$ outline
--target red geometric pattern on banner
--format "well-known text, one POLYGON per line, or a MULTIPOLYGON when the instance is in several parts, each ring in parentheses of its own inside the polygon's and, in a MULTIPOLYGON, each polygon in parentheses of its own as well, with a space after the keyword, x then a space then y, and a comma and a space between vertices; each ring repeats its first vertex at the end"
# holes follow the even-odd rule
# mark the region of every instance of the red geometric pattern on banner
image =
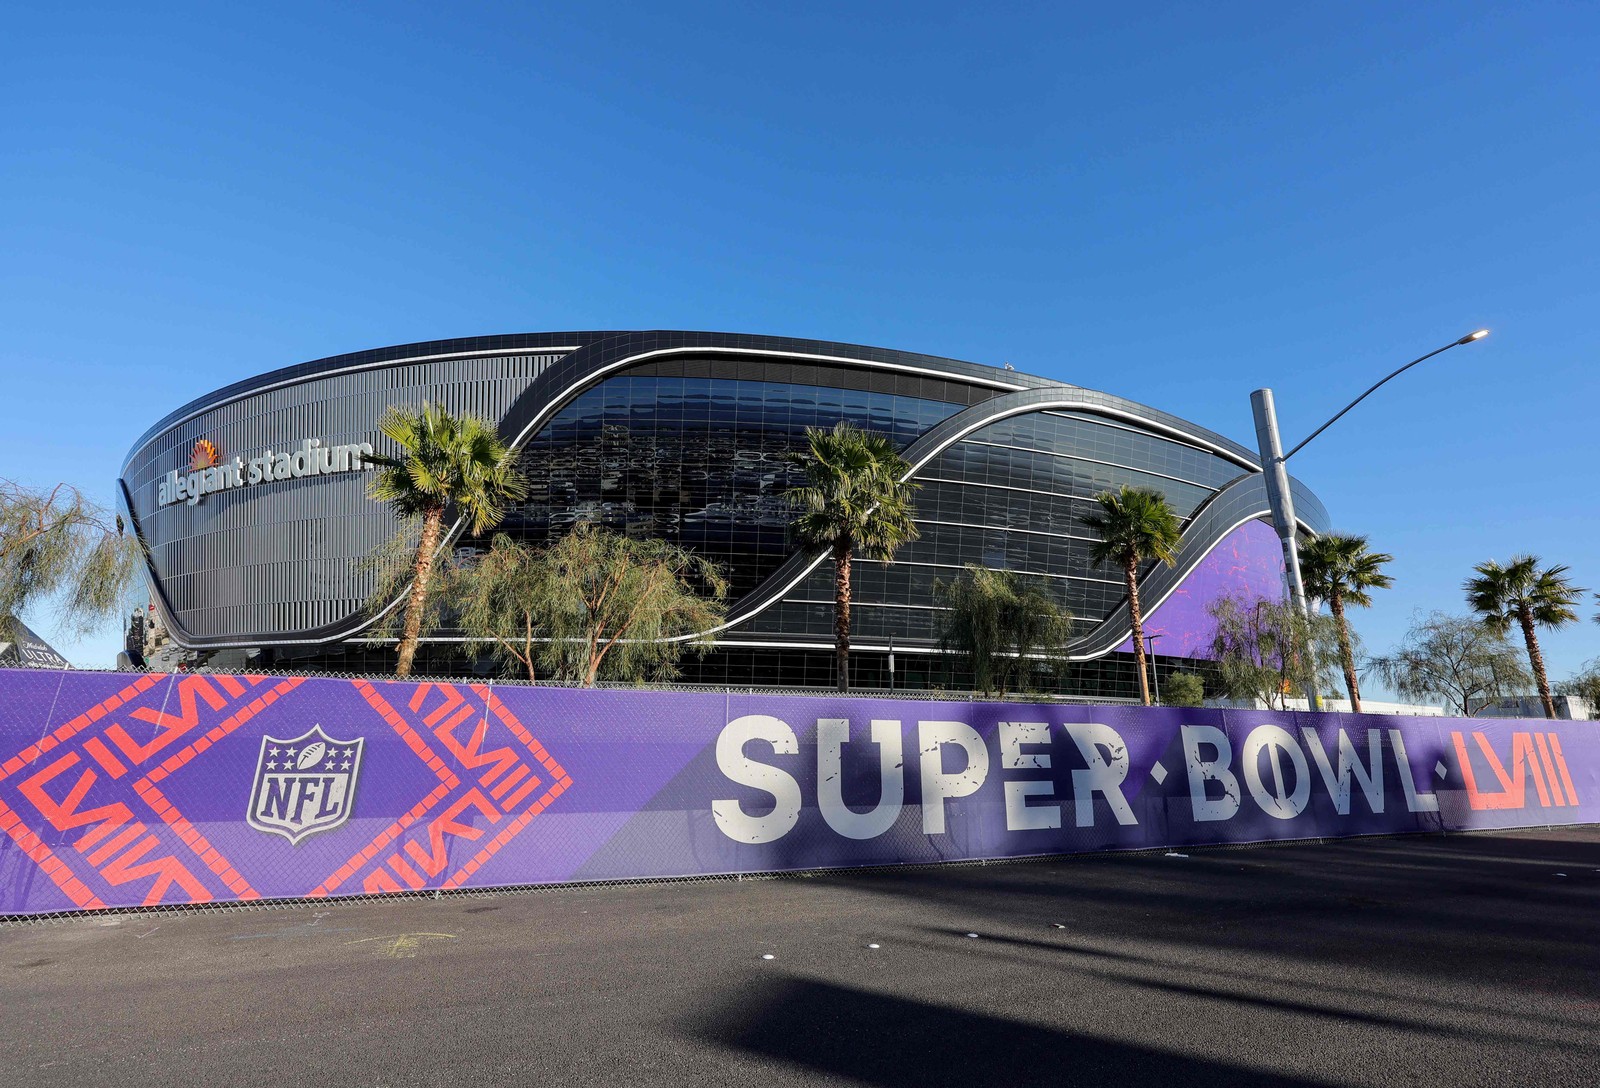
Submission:
POLYGON ((223 882, 242 900, 253 900, 261 897, 225 857, 210 844, 160 791, 156 784, 179 769, 302 682, 304 678, 288 678, 169 758, 134 785, 134 790, 178 835, 223 882))
POLYGON ((373 683, 356 679, 353 686, 440 780, 440 785, 380 833, 308 894, 312 897, 328 896, 358 877, 361 891, 368 893, 458 887, 573 783, 566 771, 492 693, 487 685, 469 685, 467 690, 480 701, 474 703, 456 684, 423 682, 414 689, 403 713, 392 706, 373 683), (487 829, 461 820, 479 817, 490 827, 509 817, 510 821, 442 883, 434 883, 450 865, 448 841, 479 842, 487 829), (540 793, 537 789, 546 782, 512 746, 484 750, 495 725, 505 730, 548 775, 548 786, 540 793), (430 736, 453 757, 455 767, 474 778, 462 779, 428 742, 430 736), (477 721, 464 740, 456 731, 475 717, 477 721))
MULTIPOLYGON (((220 674, 143 674, 119 692, 86 710, 0 765, 0 783, 30 771, 14 788, 37 812, 18 812, 0 799, 0 827, 81 910, 106 907, 99 885, 111 888, 149 879, 142 903, 207 902, 222 896, 248 901, 262 896, 235 864, 186 817, 162 785, 226 737, 303 684, 304 678, 237 677, 220 674), (96 795, 130 774, 140 805, 103 797, 96 795), (135 741, 123 722, 155 727, 148 742, 135 741), (54 848, 33 829, 46 827, 62 833, 54 848), (228 891, 207 887, 207 874, 228 891)), ((354 687, 439 783, 308 892, 314 898, 340 890, 374 892, 460 886, 573 784, 565 769, 485 685, 420 684, 399 711, 370 682, 355 679, 354 687), (451 847, 459 844, 474 852, 452 865, 451 847)))
MULTIPOLYGON (((408 811, 403 814, 308 894, 312 897, 323 897, 338 889, 350 876, 365 865, 391 842, 430 811, 459 785, 459 779, 429 746, 418 731, 392 708, 369 681, 359 679, 352 681, 354 687, 406 744, 440 780, 440 784, 408 811)), ((458 696, 452 702, 447 695, 445 709, 450 711, 463 702, 458 696)), ((427 685, 416 690, 412 703, 417 703, 424 698, 427 685)), ((435 724, 438 716, 424 724, 435 724)))
MULTIPOLYGON (((572 780, 562 767, 493 694, 487 686, 473 685, 473 690, 485 699, 490 711, 498 721, 505 725, 545 768, 551 777, 552 785, 509 825, 500 831, 490 843, 449 878, 444 887, 457 887, 472 876, 491 856, 525 828, 529 822, 572 785, 572 780)), ((506 811, 512 811, 518 799, 531 793, 537 781, 536 777, 519 786, 517 776, 509 775, 491 793, 497 800, 510 791, 515 790, 503 804, 506 811)))
MULTIPOLYGON (((169 677, 164 674, 145 674, 119 692, 77 716, 0 765, 0 781, 4 781, 63 745, 69 748, 19 783, 18 789, 50 826, 63 833, 86 828, 69 850, 52 850, 9 806, 0 801, 0 826, 79 908, 92 909, 106 905, 89 884, 95 880, 114 887, 154 876, 143 905, 160 904, 175 884, 194 903, 211 901, 213 894, 185 862, 197 860, 220 875, 232 867, 154 790, 151 812, 142 820, 121 800, 87 808, 83 807, 102 775, 112 782, 155 759, 164 749, 200 728, 207 711, 227 715, 201 739, 209 746, 302 682, 298 677, 279 681, 271 690, 247 702, 251 690, 265 682, 267 677, 190 674, 177 679, 162 706, 129 706, 169 677), (195 856, 187 860, 173 851, 146 861, 146 856, 164 845, 150 825, 170 829, 195 856), (106 720, 124 709, 128 718, 157 727, 154 737, 145 745, 133 740, 120 720, 106 720), (49 792, 46 786, 77 772, 65 796, 49 792), (176 696, 178 713, 168 713, 166 703, 176 696), (96 730, 79 745, 69 744, 90 730, 96 730)), ((249 888, 236 873, 223 883, 242 896, 249 888)), ((191 759, 195 742, 178 755, 191 759)), ((136 787, 148 805, 152 798, 136 787)))

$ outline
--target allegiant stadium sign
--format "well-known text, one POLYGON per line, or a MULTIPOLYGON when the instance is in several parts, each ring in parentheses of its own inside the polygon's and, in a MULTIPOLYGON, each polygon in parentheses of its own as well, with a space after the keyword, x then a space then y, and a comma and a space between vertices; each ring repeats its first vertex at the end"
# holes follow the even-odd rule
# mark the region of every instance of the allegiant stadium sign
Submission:
POLYGON ((375 452, 371 442, 325 445, 321 439, 309 438, 301 441, 298 448, 292 451, 268 450, 247 460, 242 458, 222 459, 214 444, 205 438, 197 441, 190 459, 188 472, 170 471, 158 483, 158 505, 164 506, 183 502, 193 507, 206 494, 273 481, 363 470, 375 452))

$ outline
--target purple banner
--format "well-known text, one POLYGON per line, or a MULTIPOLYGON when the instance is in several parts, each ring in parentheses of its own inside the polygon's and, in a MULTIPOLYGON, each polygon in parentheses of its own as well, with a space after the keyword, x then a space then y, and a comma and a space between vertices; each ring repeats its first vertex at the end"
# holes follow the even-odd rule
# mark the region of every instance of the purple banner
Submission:
POLYGON ((108 674, 0 671, 0 915, 112 907, 803 869, 1400 832, 1600 821, 1600 732, 1588 723, 638 691, 586 691, 497 685, 215 675, 108 674))

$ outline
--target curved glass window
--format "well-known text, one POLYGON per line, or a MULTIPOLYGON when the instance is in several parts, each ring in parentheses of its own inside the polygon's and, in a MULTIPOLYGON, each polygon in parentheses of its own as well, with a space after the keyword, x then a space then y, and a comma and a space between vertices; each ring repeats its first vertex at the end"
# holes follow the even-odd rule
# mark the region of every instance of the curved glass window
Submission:
MULTIPOLYGON (((586 391, 561 410, 521 452, 521 465, 535 491, 510 514, 502 529, 537 543, 585 518, 631 534, 660 536, 724 564, 732 582, 732 600, 755 588, 789 554, 787 490, 799 481, 799 471, 785 462, 785 455, 802 447, 807 427, 830 427, 840 419, 890 435, 903 448, 935 424, 967 407, 967 398, 957 402, 882 391, 729 377, 686 377, 628 371, 586 391)), ((744 373, 763 373, 761 366, 745 363, 744 373)))

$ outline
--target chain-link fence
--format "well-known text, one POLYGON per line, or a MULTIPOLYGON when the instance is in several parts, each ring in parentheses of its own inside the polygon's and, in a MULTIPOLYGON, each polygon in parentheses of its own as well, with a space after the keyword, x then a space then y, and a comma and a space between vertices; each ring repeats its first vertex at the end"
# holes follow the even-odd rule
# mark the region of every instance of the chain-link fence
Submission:
MULTIPOLYGON (((976 701, 1039 704, 1096 705, 1140 705, 1139 698, 1107 697, 1032 691, 998 693, 942 688, 851 687, 844 692, 832 687, 792 687, 769 685, 701 684, 670 681, 619 682, 602 680, 591 686, 593 690, 626 691, 669 691, 750 695, 833 696, 845 694, 855 698, 885 698, 898 700, 971 702, 976 701)), ((587 690, 583 684, 546 678, 535 681, 497 675, 457 674, 428 675, 415 673, 407 679, 416 682, 489 685, 511 688, 547 688, 563 690, 587 690)), ((303 669, 269 667, 248 669, 248 674, 275 677, 322 678, 379 682, 397 679, 393 674, 370 671, 303 669)), ((153 673, 168 675, 167 671, 126 666, 115 668, 88 668, 73 666, 69 672, 126 675, 153 673)), ((232 674, 236 671, 205 666, 178 670, 177 675, 232 674)), ((9 669, 39 670, 21 663, 0 661, 0 672, 9 669)))

